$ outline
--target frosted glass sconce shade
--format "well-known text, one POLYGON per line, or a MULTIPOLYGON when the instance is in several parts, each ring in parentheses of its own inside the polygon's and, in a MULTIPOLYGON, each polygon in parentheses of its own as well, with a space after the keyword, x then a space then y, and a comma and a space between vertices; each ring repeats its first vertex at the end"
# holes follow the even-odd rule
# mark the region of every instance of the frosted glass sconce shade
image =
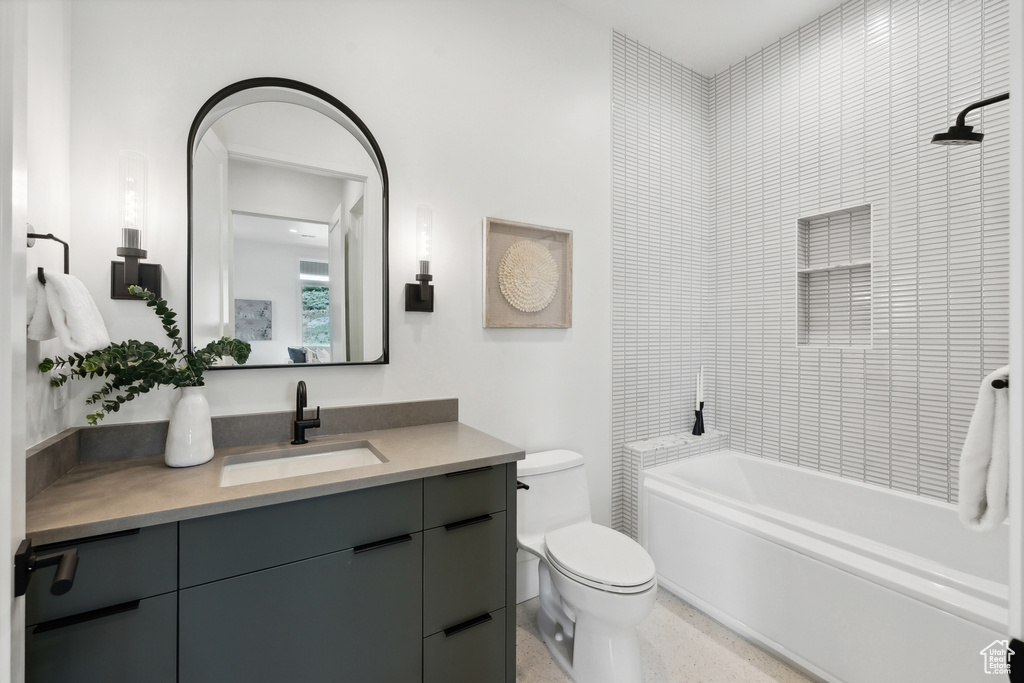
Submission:
POLYGON ((147 205, 147 161, 145 155, 130 151, 120 151, 119 156, 119 190, 118 195, 119 211, 120 245, 122 249, 141 250, 145 256, 143 239, 146 227, 147 205))
POLYGON ((430 262, 432 258, 433 244, 433 227, 432 208, 428 205, 417 205, 415 233, 416 245, 417 273, 415 277, 419 284, 407 283, 406 288, 406 311, 433 312, 433 285, 429 284, 432 279, 430 272, 430 262))
POLYGON ((146 258, 148 254, 145 248, 147 213, 147 157, 139 152, 121 150, 119 154, 119 183, 117 199, 117 217, 119 245, 116 252, 124 261, 111 261, 111 299, 139 299, 128 292, 129 285, 139 285, 160 295, 162 275, 160 264, 139 264, 140 260, 146 258))

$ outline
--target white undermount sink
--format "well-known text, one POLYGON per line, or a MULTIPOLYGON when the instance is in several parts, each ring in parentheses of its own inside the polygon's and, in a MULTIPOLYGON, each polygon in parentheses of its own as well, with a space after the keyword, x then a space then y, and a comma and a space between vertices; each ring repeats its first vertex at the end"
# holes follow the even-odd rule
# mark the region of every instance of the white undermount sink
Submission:
POLYGON ((304 475, 324 473, 359 467, 378 465, 389 461, 366 440, 342 443, 313 444, 257 453, 226 456, 223 463, 220 483, 221 487, 275 480, 304 475))

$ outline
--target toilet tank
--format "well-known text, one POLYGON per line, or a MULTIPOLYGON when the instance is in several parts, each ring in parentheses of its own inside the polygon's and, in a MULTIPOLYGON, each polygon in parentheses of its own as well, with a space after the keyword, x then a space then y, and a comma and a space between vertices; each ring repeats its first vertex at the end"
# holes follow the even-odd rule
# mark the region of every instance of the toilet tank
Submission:
POLYGON ((591 521, 589 493, 582 455, 568 450, 554 450, 529 454, 517 464, 517 479, 528 486, 529 490, 519 489, 517 497, 517 536, 521 539, 541 539, 550 530, 585 521, 591 521))

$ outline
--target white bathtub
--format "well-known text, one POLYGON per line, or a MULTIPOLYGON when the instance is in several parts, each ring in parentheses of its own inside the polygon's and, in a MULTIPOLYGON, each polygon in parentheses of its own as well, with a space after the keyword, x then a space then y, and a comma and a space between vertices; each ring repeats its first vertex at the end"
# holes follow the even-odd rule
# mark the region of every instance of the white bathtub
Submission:
POLYGON ((655 560, 660 584, 729 627, 820 678, 851 683, 988 682, 1007 678, 985 673, 982 649, 997 639, 1005 639, 1007 619, 1008 530, 1006 524, 988 535, 969 532, 958 523, 955 506, 734 452, 722 451, 646 470, 642 478, 640 540, 655 560))

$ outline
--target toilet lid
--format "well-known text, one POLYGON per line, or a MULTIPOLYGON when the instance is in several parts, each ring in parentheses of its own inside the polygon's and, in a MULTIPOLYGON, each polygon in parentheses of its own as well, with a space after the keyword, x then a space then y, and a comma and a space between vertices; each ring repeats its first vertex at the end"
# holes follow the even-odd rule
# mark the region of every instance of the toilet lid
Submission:
POLYGON ((644 548, 628 537, 607 527, 588 522, 562 527, 545 535, 548 557, 564 570, 588 580, 609 586, 627 587, 638 586, 651 581, 655 575, 654 562, 644 548))

